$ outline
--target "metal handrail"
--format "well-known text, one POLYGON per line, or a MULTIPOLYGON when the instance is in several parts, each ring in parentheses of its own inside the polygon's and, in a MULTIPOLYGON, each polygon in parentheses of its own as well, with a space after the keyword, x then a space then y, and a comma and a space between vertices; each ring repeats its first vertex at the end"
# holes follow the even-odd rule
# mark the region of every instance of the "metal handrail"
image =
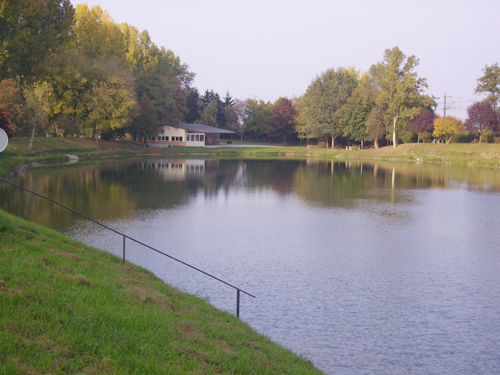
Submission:
POLYGON ((74 209, 43 195, 16 184, 0 177, 0 181, 4 182, 32 194, 45 199, 62 207, 79 215, 92 222, 123 237, 123 264, 125 264, 126 248, 126 239, 128 239, 158 253, 197 271, 218 281, 236 290, 237 291, 236 304, 236 317, 239 317, 240 305, 240 292, 241 292, 251 297, 256 298, 255 296, 211 274, 174 257, 148 245, 127 235, 105 225, 79 212, 74 209))

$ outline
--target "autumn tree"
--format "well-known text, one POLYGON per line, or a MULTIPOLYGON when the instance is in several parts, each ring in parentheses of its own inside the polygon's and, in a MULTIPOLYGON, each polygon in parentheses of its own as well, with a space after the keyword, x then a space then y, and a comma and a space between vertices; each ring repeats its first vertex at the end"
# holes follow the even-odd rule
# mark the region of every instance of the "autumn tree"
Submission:
POLYGON ((444 117, 439 117, 434 120, 434 129, 433 133, 434 137, 439 138, 443 138, 448 144, 452 140, 454 136, 461 134, 463 130, 463 123, 458 119, 454 117, 450 116, 444 117))
POLYGON ((3 106, 0 106, 0 129, 4 130, 8 137, 13 137, 14 135, 13 131, 12 130, 8 115, 10 114, 4 110, 3 106))
POLYGON ((488 93, 486 100, 490 102, 495 110, 499 107, 500 97, 500 67, 498 63, 497 63, 490 66, 486 65, 484 69, 484 75, 477 80, 478 82, 477 86, 475 90, 476 93, 488 93))
POLYGON ((72 30, 74 37, 73 41, 80 54, 89 58, 109 58, 116 57, 123 59, 125 55, 125 43, 123 34, 119 25, 114 22, 108 12, 102 10, 101 6, 93 6, 90 8, 85 4, 76 4, 75 21, 72 30))
POLYGON ((425 108, 421 108, 420 113, 409 122, 409 129, 414 133, 418 134, 417 142, 418 144, 421 138, 425 144, 425 139, 427 139, 432 133, 434 129, 434 121, 436 117, 434 113, 432 113, 429 109, 425 108))
POLYGON ((71 27, 73 23, 74 9, 69 0, 46 0, 42 1, 24 0, 3 0, 0 4, 0 78, 15 78, 22 86, 25 81, 33 82, 36 74, 43 70, 45 60, 71 38, 71 27))
POLYGON ((0 82, 0 104, 8 114, 9 126, 13 135, 18 135, 22 133, 24 129, 25 117, 24 96, 21 88, 17 85, 13 79, 5 79, 0 82))
POLYGON ((291 100, 287 98, 280 97, 273 105, 268 121, 267 135, 273 140, 283 140, 284 145, 293 138, 295 134, 295 127, 296 111, 291 100))
POLYGON ((31 129, 31 138, 29 144, 29 148, 31 149, 34 141, 34 137, 36 132, 36 128, 45 129, 48 127, 48 119, 54 107, 54 95, 51 86, 45 82, 40 83, 36 83, 25 89, 26 104, 28 112, 31 116, 30 120, 32 124, 31 129))
POLYGON ((135 103, 131 92, 126 82, 117 76, 109 76, 106 80, 96 83, 86 95, 84 99, 86 103, 88 114, 85 120, 85 124, 92 129, 96 143, 97 145, 101 134, 109 133, 116 130, 124 128, 127 126, 130 120, 130 113, 135 103))
POLYGON ((353 68, 341 68, 336 70, 332 68, 324 72, 315 79, 309 86, 301 101, 298 118, 300 133, 300 137, 307 138, 326 138, 330 137, 332 142, 332 148, 334 148, 335 139, 342 134, 342 114, 341 110, 342 106, 346 104, 349 98, 358 84, 359 78, 359 73, 353 68))
POLYGON ((392 133, 392 138, 393 146, 397 148, 398 140, 398 132, 402 130, 407 125, 407 121, 414 117, 420 112, 420 108, 425 107, 431 104, 432 100, 427 96, 422 95, 423 88, 427 87, 426 80, 418 77, 415 68, 419 65, 419 60, 414 56, 406 57, 398 47, 385 50, 383 61, 376 64, 371 67, 370 72, 380 92, 377 99, 377 105, 383 109, 386 117, 386 121, 389 126, 392 133))
POLYGON ((481 143, 483 135, 487 132, 489 132, 497 130, 499 125, 499 119, 500 115, 494 108, 490 101, 485 100, 481 102, 476 102, 467 108, 468 117, 464 123, 465 129, 470 133, 479 133, 479 143, 481 143))

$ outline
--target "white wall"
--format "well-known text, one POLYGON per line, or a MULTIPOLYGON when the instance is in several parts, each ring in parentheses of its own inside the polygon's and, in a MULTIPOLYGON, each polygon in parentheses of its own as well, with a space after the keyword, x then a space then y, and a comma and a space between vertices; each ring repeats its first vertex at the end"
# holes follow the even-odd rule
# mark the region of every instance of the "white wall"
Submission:
POLYGON ((196 146, 201 147, 205 146, 205 135, 201 133, 193 133, 187 132, 186 137, 186 146, 196 146))

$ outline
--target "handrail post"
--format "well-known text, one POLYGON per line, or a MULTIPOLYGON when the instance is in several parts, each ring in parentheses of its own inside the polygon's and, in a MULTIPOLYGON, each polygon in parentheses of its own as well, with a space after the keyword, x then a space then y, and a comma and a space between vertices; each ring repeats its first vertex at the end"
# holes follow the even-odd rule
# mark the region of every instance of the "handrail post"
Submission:
POLYGON ((125 245, 126 239, 125 235, 124 237, 123 235, 123 263, 125 266, 125 261, 126 249, 125 245))
POLYGON ((239 318, 240 302, 240 291, 241 290, 237 289, 237 294, 236 311, 236 317, 239 318))

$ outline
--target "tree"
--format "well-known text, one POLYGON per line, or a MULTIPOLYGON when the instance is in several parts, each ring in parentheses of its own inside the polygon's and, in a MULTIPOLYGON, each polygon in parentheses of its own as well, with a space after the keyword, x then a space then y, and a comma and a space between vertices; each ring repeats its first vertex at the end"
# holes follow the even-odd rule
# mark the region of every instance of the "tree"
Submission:
POLYGON ((124 60, 125 54, 125 43, 124 36, 119 25, 114 22, 108 12, 102 10, 101 6, 93 6, 90 8, 85 4, 76 4, 75 22, 72 31, 76 48, 82 55, 92 59, 97 58, 108 58, 117 57, 124 60))
POLYGON ((425 144, 426 137, 427 139, 434 129, 434 122, 436 115, 426 108, 421 108, 420 113, 409 122, 409 129, 414 133, 418 135, 417 142, 418 144, 421 138, 425 144))
POLYGON ((463 130, 463 126, 462 121, 451 116, 447 116, 445 117, 439 117, 434 120, 434 128, 433 135, 438 138, 445 138, 446 143, 450 143, 454 136, 461 134, 463 130))
POLYGON ((54 107, 54 98, 53 91, 49 84, 45 82, 33 84, 30 88, 25 89, 26 105, 31 116, 32 127, 29 148, 31 149, 32 147, 37 126, 40 128, 46 128, 48 125, 48 118, 54 107))
POLYGON ((245 102, 237 99, 232 99, 232 104, 228 106, 227 104, 225 107, 225 111, 224 111, 226 119, 226 129, 234 131, 239 132, 243 117, 244 116, 245 102))
POLYGON ((366 127, 366 121, 375 103, 378 93, 375 89, 371 78, 368 73, 364 73, 359 84, 356 88, 346 104, 342 108, 342 117, 344 122, 343 131, 344 136, 361 143, 361 148, 365 147, 363 142, 369 139, 366 127))
POLYGON ((387 128, 385 124, 385 115, 383 110, 379 107, 375 105, 370 112, 367 118, 366 125, 366 131, 368 135, 368 139, 373 141, 376 149, 380 148, 379 147, 379 140, 383 139, 383 138, 387 133, 387 128))
POLYGON ((370 72, 380 92, 376 103, 384 110, 387 122, 390 126, 392 133, 392 138, 393 146, 397 148, 398 140, 398 130, 407 124, 406 120, 410 119, 417 115, 421 108, 431 104, 432 100, 428 97, 421 94, 424 87, 427 87, 426 80, 418 77, 417 73, 413 70, 419 65, 419 60, 414 56, 406 57, 397 46, 392 49, 387 49, 384 54, 384 60, 372 66, 370 72))
POLYGON ((199 91, 195 88, 188 88, 186 91, 186 101, 187 111, 185 117, 185 121, 188 123, 193 123, 200 118, 199 113, 200 109, 198 105, 198 100, 200 100, 199 91))
POLYGON ((267 134, 268 120, 271 114, 272 107, 273 107, 271 103, 256 99, 247 99, 244 111, 244 115, 242 131, 242 136, 248 137, 253 140, 266 140, 267 134))
POLYGON ((132 132, 135 138, 139 143, 143 143, 147 137, 154 136, 158 134, 160 123, 157 116, 155 107, 151 99, 145 94, 138 102, 138 108, 136 116, 134 116, 132 127, 132 132))
POLYGON ((0 106, 8 113, 9 125, 12 135, 18 135, 22 132, 25 118, 24 97, 21 88, 15 84, 13 79, 6 79, 1 81, 0 82, 0 106))
POLYGON ((331 137, 332 141, 332 148, 334 148, 335 138, 342 134, 342 121, 341 110, 342 106, 346 104, 349 98, 358 84, 359 78, 359 73, 353 68, 338 68, 337 70, 333 69, 329 69, 316 78, 309 86, 300 103, 300 110, 298 118, 300 133, 300 137, 311 138, 316 138, 331 137))
POLYGON ((498 108, 500 100, 500 67, 497 63, 490 66, 486 65, 484 69, 484 75, 477 80, 478 82, 477 86, 475 90, 476 93, 489 93, 486 99, 488 101, 492 104, 495 110, 498 108))
POLYGON ((267 133, 270 138, 276 140, 283 140, 284 144, 295 135, 295 125, 296 111, 291 100, 286 98, 280 97, 273 105, 268 121, 267 133))
POLYGON ((465 122, 464 127, 469 133, 473 133, 477 132, 479 135, 479 143, 481 143, 482 137, 486 131, 494 131, 498 128, 499 124, 499 119, 500 115, 494 108, 490 101, 484 101, 480 102, 476 102, 467 108, 468 118, 465 122))
POLYGON ((197 104, 199 109, 200 117, 197 122, 202 124, 211 126, 216 127, 220 127, 221 123, 221 116, 224 116, 222 105, 219 95, 212 90, 206 90, 203 96, 198 100, 197 104))
POLYGON ((44 68, 44 60, 70 39, 70 32, 73 22, 74 10, 69 0, 46 0, 42 1, 24 0, 3 0, 0 4, 0 78, 16 78, 22 86, 27 79, 29 84, 34 81, 35 75, 44 68))
POLYGON ((183 122, 187 111, 186 100, 186 95, 181 83, 176 77, 169 77, 150 72, 139 76, 136 81, 136 91, 139 98, 146 95, 150 98, 153 103, 157 113, 157 117, 160 125, 175 125, 183 122))
POLYGON ((4 110, 3 106, 0 106, 0 129, 3 129, 7 135, 7 136, 12 137, 14 136, 8 116, 10 114, 4 110))
POLYGON ((85 95, 83 99, 85 103, 88 115, 85 119, 85 125, 91 127, 97 144, 101 134, 109 133, 115 130, 123 128, 130 122, 130 113, 135 103, 128 82, 118 75, 110 75, 103 80, 96 83, 85 95))

